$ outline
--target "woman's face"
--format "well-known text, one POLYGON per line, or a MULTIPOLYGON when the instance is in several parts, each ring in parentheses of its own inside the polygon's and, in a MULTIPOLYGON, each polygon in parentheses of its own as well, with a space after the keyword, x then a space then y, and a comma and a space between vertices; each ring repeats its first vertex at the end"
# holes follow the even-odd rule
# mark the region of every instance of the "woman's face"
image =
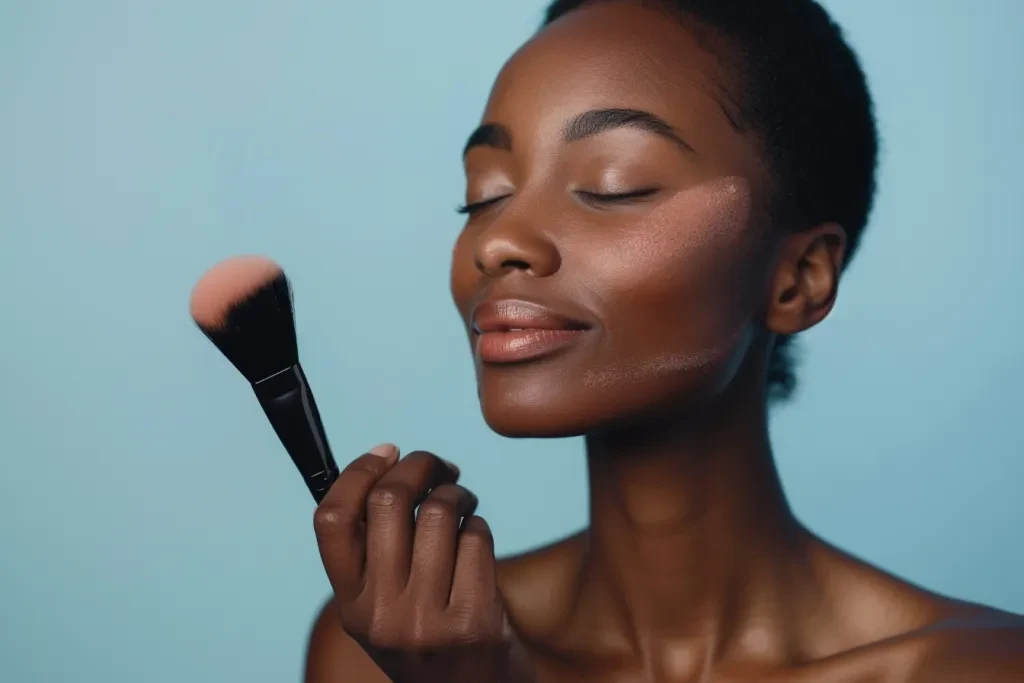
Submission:
POLYGON ((629 2, 598 2, 569 14, 533 38, 504 66, 465 154, 467 222, 454 248, 450 287, 471 339, 484 418, 495 431, 510 436, 566 436, 597 431, 712 400, 763 354, 762 326, 773 243, 759 218, 766 184, 753 140, 732 125, 724 107, 725 71, 674 18, 629 2))

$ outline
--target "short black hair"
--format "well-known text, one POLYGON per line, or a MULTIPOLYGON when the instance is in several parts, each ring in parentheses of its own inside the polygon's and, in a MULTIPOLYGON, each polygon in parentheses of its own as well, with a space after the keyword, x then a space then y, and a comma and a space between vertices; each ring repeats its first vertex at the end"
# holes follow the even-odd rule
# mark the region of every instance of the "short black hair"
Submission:
MULTIPOLYGON (((839 27, 816 0, 657 0, 643 2, 687 19, 723 39, 729 53, 715 55, 729 66, 736 81, 728 85, 735 126, 754 132, 760 143, 763 161, 775 179, 770 216, 773 226, 796 231, 830 221, 840 223, 847 233, 846 265, 857 249, 874 201, 879 142, 873 104, 863 70, 839 27)), ((791 337, 778 337, 768 368, 769 396, 773 399, 789 398, 796 386, 791 337)), ((599 0, 555 0, 547 9, 543 27, 586 4, 599 0)))

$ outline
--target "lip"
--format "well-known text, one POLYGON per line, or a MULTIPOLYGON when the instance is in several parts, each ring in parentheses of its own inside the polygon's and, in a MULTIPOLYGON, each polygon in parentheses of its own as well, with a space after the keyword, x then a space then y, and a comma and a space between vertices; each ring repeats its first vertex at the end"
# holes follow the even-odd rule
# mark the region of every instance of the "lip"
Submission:
POLYGON ((581 320, 539 304, 522 300, 504 299, 483 302, 472 311, 471 318, 472 331, 475 336, 475 349, 477 357, 485 364, 504 364, 517 363, 549 356, 577 342, 591 329, 591 325, 581 320))

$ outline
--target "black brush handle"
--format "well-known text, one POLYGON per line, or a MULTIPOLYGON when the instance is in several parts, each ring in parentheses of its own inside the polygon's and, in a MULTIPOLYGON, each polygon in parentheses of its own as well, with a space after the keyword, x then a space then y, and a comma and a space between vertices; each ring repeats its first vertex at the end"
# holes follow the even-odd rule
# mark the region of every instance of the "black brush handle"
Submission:
POLYGON ((315 501, 319 504, 339 474, 337 466, 333 458, 314 398, 301 366, 297 364, 252 384, 255 393, 263 409, 281 441, 306 483, 315 501))

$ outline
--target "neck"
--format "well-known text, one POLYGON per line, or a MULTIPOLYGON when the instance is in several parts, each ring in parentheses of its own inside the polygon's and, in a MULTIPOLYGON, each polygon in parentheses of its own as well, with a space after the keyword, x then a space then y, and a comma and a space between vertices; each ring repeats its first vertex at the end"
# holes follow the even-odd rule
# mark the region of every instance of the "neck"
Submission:
POLYGON ((768 436, 766 411, 759 395, 691 415, 675 416, 661 423, 587 437, 587 451, 591 497, 587 552, 582 571, 580 609, 610 637, 634 649, 666 648, 665 643, 698 644, 699 653, 692 650, 685 656, 718 659, 737 649, 752 657, 784 657, 798 647, 784 629, 795 622, 798 591, 805 595, 812 582, 807 536, 790 512, 773 461, 768 436))

